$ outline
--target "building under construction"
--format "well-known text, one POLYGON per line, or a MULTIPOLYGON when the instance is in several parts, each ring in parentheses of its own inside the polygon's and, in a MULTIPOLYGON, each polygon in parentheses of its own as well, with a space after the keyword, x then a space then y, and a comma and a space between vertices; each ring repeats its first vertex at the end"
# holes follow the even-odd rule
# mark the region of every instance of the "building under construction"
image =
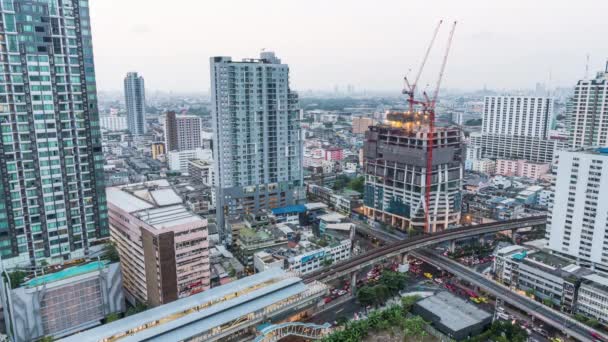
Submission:
POLYGON ((377 221, 385 223, 402 230, 412 229, 429 233, 439 231, 459 223, 461 212, 461 193, 463 173, 463 148, 461 132, 458 127, 433 127, 433 134, 429 134, 430 130, 429 117, 423 113, 407 111, 403 113, 388 113, 386 122, 372 126, 365 136, 364 155, 364 170, 366 179, 364 199, 364 211, 367 216, 377 221), (428 147, 432 148, 432 168, 430 173, 427 172, 428 147), (428 174, 432 174, 430 184, 425 180, 428 174), (426 198, 427 189, 430 189, 430 195, 426 198), (434 140, 429 147, 430 138, 434 140))
POLYGON ((364 200, 366 215, 375 220, 383 222, 403 230, 413 230, 429 233, 441 231, 459 223, 461 210, 461 186, 463 175, 463 148, 460 128, 435 128, 435 109, 456 25, 456 21, 452 25, 436 85, 430 96, 425 90, 422 100, 417 98, 417 85, 443 20, 438 23, 413 83, 404 77, 406 87, 403 92, 407 97, 409 108, 406 112, 387 113, 386 122, 372 127, 366 134, 364 150, 364 167, 366 178, 364 200))

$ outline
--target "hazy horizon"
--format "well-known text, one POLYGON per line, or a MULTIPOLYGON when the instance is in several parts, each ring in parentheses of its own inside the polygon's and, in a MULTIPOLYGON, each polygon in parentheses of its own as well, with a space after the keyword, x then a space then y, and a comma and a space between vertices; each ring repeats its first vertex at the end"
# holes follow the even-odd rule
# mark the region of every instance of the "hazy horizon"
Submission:
POLYGON ((564 0, 512 1, 499 3, 477 0, 465 2, 444 0, 407 2, 395 0, 376 1, 344 0, 295 2, 282 0, 270 0, 263 2, 238 0, 226 1, 175 0, 171 2, 156 0, 90 0, 96 69, 99 90, 120 91, 126 71, 137 71, 144 77, 148 89, 179 92, 207 92, 209 88, 209 57, 221 55, 237 59, 257 57, 262 48, 274 51, 283 62, 290 65, 292 88, 302 91, 313 90, 332 91, 337 84, 343 92, 349 83, 358 91, 391 92, 401 89, 403 75, 417 69, 436 23, 443 17, 444 23, 421 82, 421 87, 435 83, 451 21, 459 20, 443 85, 449 88, 472 90, 481 88, 506 89, 531 88, 538 82, 546 83, 549 87, 572 86, 584 76, 586 55, 590 54, 590 75, 603 70, 608 54, 608 21, 604 20, 608 7, 608 1, 581 0, 574 4, 564 0))

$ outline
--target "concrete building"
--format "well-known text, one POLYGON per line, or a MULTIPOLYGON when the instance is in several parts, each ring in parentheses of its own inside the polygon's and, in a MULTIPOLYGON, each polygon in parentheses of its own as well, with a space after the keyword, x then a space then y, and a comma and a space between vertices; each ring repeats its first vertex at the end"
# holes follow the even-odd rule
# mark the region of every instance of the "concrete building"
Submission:
POLYGON ((190 297, 178 300, 172 303, 148 310, 67 338, 64 342, 103 341, 114 341, 128 336, 128 340, 181 341, 204 342, 242 340, 253 340, 258 333, 257 327, 264 323, 296 320, 302 314, 311 314, 321 298, 327 294, 328 286, 318 282, 306 284, 301 279, 290 273, 276 268, 237 280, 190 297))
MULTIPOLYGON (((567 146, 567 142, 557 139, 552 139, 549 134, 553 117, 553 99, 544 97, 506 96, 489 96, 484 99, 482 132, 472 133, 468 148, 474 150, 477 155, 474 159, 480 158, 525 160, 530 162, 547 163, 552 162, 553 156, 556 151, 567 146)), ((474 156, 467 156, 469 160, 474 156)))
POLYGON ((208 160, 194 159, 188 162, 188 172, 189 176, 193 179, 193 181, 199 184, 203 184, 210 187, 213 187, 215 183, 215 179, 213 162, 208 160))
POLYGON ((352 118, 352 133, 355 134, 365 134, 365 133, 369 128, 371 126, 375 125, 376 123, 374 119, 369 117, 364 117, 356 116, 352 118))
POLYGON ((152 158, 155 159, 160 159, 160 156, 162 156, 166 154, 166 152, 165 145, 162 143, 153 143, 151 146, 151 150, 152 158))
POLYGON ((167 151, 180 151, 197 149, 202 147, 202 121, 200 117, 193 115, 178 115, 174 112, 168 112, 165 117, 164 128, 164 134, 165 144, 167 151))
POLYGON ((526 160, 522 160, 498 159, 496 162, 496 174, 504 176, 513 176, 529 178, 538 180, 545 175, 550 172, 550 163, 543 163, 527 162, 526 160))
POLYGON ((608 278, 596 274, 592 274, 584 277, 583 281, 578 290, 577 302, 576 305, 577 313, 579 313, 597 320, 604 325, 608 324, 608 278))
POLYGON ((0 254, 5 267, 39 265, 43 262, 58 264, 73 258, 81 258, 95 251, 95 245, 109 237, 104 189, 103 158, 89 11, 89 1, 62 0, 50 2, 6 1, 0 7, 0 13, 3 19, 0 28, 3 40, 0 67, 4 70, 0 88, 0 224, 0 254))
POLYGON ((427 321, 431 322, 434 327, 451 338, 457 340, 464 340, 482 333, 492 322, 493 315, 462 299, 446 291, 442 291, 434 295, 419 301, 412 307, 412 313, 420 316, 427 321))
POLYGON ((124 80, 124 91, 127 113, 127 118, 128 128, 132 135, 141 135, 145 134, 147 129, 146 124, 146 117, 145 86, 143 77, 139 76, 137 72, 128 72, 124 80))
POLYGON ((569 131, 569 145, 574 148, 583 147, 593 147, 608 146, 608 62, 606 68, 603 72, 599 72, 594 79, 585 79, 578 81, 574 91, 574 94, 568 107, 567 120, 569 131))
POLYGON ((553 99, 544 97, 512 96, 485 96, 484 101, 482 132, 486 134, 509 136, 519 136, 545 139, 549 137, 549 132, 553 116, 553 99))
POLYGON ((605 171, 608 166, 608 149, 590 149, 586 150, 577 150, 561 151, 557 154, 556 159, 554 190, 554 197, 550 206, 551 213, 547 225, 547 231, 549 242, 549 247, 556 252, 574 258, 582 265, 595 269, 599 272, 608 273, 608 234, 605 229, 608 224, 608 218, 605 214, 605 206, 608 201, 608 172, 605 171))
POLYGON ((176 194, 165 180, 108 188, 107 193, 112 239, 116 244, 120 255, 124 286, 128 301, 146 303, 150 306, 158 306, 208 289, 210 285, 209 247, 207 225, 207 220, 189 212, 182 203, 182 199, 176 194))
POLYGON ((46 336, 51 336, 56 339, 90 328, 101 325, 103 319, 109 314, 124 312, 125 307, 119 263, 110 264, 104 261, 94 261, 88 263, 66 267, 58 271, 35 277, 14 289, 4 280, 1 281, 4 318, 7 329, 12 329, 14 342, 26 342, 33 341, 46 336))
POLYGON ((419 125, 408 117, 389 114, 388 124, 379 124, 370 128, 366 135, 364 148, 365 160, 364 170, 365 178, 364 212, 369 217, 403 230, 411 228, 421 231, 425 229, 425 212, 429 213, 429 224, 427 233, 444 230, 460 221, 464 152, 459 128, 437 127, 434 135, 432 183, 429 203, 431 207, 427 209, 425 200, 427 163, 428 125, 419 125))
POLYGON ((226 241, 230 235, 225 224, 225 215, 235 215, 294 204, 304 198, 303 183, 302 144, 298 95, 289 88, 289 66, 280 62, 273 52, 262 52, 260 59, 247 59, 240 62, 234 61, 229 57, 211 57, 211 67, 212 112, 214 132, 214 151, 217 182, 218 217, 217 222, 222 240, 226 241))
POLYGON ((477 172, 489 175, 494 175, 496 172, 497 165, 496 161, 489 159, 473 159, 472 162, 471 171, 477 172))
POLYGON ((178 171, 184 174, 188 174, 189 170, 189 165, 190 161, 195 160, 200 160, 209 162, 213 164, 213 153, 211 150, 207 150, 200 148, 192 150, 172 151, 167 152, 167 161, 170 170, 174 171, 178 171))
POLYGON ((499 159, 522 159, 530 162, 545 163, 551 163, 556 152, 567 148, 567 142, 559 139, 519 136, 513 136, 477 133, 471 133, 469 146, 466 148, 477 152, 482 158, 499 159))
POLYGON ((100 127, 107 130, 112 131, 122 131, 128 129, 127 122, 127 116, 109 115, 105 116, 100 116, 100 127))
POLYGON ((521 246, 509 246, 499 250, 495 256, 493 269, 498 279, 504 284, 530 293, 540 300, 551 303, 565 312, 572 313, 576 311, 577 292, 583 279, 593 273, 591 270, 581 267, 566 259, 555 255, 521 246))
POLYGON ((344 157, 344 152, 342 148, 336 147, 332 147, 324 149, 324 159, 327 161, 341 161, 344 157))

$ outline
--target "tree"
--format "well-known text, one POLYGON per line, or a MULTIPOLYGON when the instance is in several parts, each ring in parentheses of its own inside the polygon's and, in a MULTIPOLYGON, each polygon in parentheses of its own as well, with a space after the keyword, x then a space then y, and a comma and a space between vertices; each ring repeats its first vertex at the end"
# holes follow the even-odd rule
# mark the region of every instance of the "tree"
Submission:
MULTIPOLYGON (((18 288, 25 280, 25 278, 29 275, 24 271, 20 270, 16 270, 12 272, 9 272, 8 275, 10 280, 10 284, 12 289, 18 288)), ((6 276, 4 272, 3 276, 6 280, 6 276)))
POLYGON ((323 260, 322 265, 325 267, 332 265, 334 261, 333 259, 328 257, 323 260))
POLYGON ((529 297, 533 297, 535 292, 533 289, 528 289, 525 291, 527 296, 529 297))
POLYGON ((353 179, 349 182, 347 187, 352 190, 356 191, 363 194, 364 190, 365 179, 362 175, 362 177, 357 177, 353 179))
POLYGON ((105 322, 106 324, 109 323, 116 321, 120 319, 120 317, 118 313, 109 313, 105 318, 105 322))
POLYGON ((374 288, 368 286, 364 286, 358 290, 357 293, 357 299, 359 303, 365 306, 372 305, 375 301, 376 294, 374 288))
POLYGON ((542 299, 544 300, 542 301, 544 305, 549 307, 553 307, 553 301, 549 298, 544 298, 546 299, 542 299))
POLYGON ((410 312, 413 306, 420 298, 419 296, 406 296, 401 298, 402 307, 405 313, 410 312))
POLYGON ((126 311, 125 316, 128 316, 136 314, 144 311, 147 310, 147 305, 143 303, 137 303, 137 305, 131 307, 126 311))
POLYGON ((597 328, 600 327, 601 324, 597 319, 591 318, 587 320, 586 324, 593 328, 597 328))
POLYGON ((418 316, 414 316, 414 317, 406 319, 403 324, 403 327, 405 336, 405 340, 408 341, 407 337, 412 337, 418 339, 427 335, 427 333, 424 328, 427 324, 422 317, 418 316))
POLYGON ((54 340, 55 339, 51 336, 45 336, 41 338, 37 341, 40 342, 53 342, 54 340))
POLYGON ((384 270, 381 276, 380 281, 381 284, 386 285, 392 294, 395 294, 406 286, 407 282, 407 275, 403 273, 385 270, 384 270))
POLYGON ((378 285, 373 288, 375 295, 375 301, 377 305, 381 304, 387 300, 391 295, 391 291, 389 289, 386 285, 382 284, 378 285))
POLYGON ((114 242, 109 242, 104 245, 103 250, 102 258, 109 260, 111 262, 118 262, 120 261, 120 257, 118 251, 114 242))

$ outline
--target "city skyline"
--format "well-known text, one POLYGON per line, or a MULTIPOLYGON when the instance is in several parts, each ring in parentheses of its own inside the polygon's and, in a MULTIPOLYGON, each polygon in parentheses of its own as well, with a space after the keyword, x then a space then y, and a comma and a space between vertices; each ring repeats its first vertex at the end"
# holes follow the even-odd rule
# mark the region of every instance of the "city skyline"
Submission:
MULTIPOLYGON (((565 1, 512 2, 490 5, 477 1, 457 5, 443 1, 431 6, 418 1, 411 4, 388 1, 381 7, 364 1, 296 4, 277 2, 261 7, 246 2, 214 3, 183 1, 180 6, 168 7, 157 1, 147 1, 145 15, 137 15, 143 2, 110 0, 92 2, 92 20, 100 90, 119 90, 122 75, 129 71, 137 71, 147 76, 149 89, 204 92, 209 90, 209 75, 205 63, 210 56, 226 55, 240 58, 258 54, 264 48, 274 51, 293 67, 293 88, 302 91, 310 89, 332 91, 337 84, 343 92, 351 84, 355 90, 390 91, 401 88, 403 75, 420 64, 420 51, 426 46, 436 22, 442 18, 447 21, 458 20, 459 26, 445 84, 445 88, 476 89, 486 86, 493 88, 532 88, 537 81, 554 86, 569 86, 585 74, 586 55, 590 54, 590 74, 603 69, 608 53, 601 32, 608 30, 608 23, 602 20, 602 11, 597 8, 608 6, 594 1, 584 1, 571 9, 565 1), (218 29, 234 20, 238 25, 218 29), (120 13, 113 10, 120 5, 120 13), (172 42, 169 46, 158 42, 172 42)), ((421 84, 434 83, 439 58, 431 59, 421 84)), ((436 53, 446 37, 440 34, 437 42, 436 53)))

